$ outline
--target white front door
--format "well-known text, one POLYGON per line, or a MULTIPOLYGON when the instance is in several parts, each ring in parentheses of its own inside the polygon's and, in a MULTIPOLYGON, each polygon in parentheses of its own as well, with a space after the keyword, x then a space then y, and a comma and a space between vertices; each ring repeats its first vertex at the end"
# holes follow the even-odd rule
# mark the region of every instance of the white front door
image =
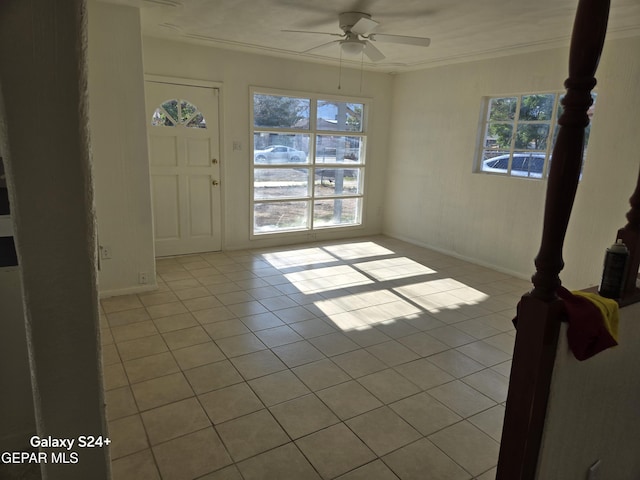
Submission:
POLYGON ((149 146, 151 186, 156 256, 165 256, 221 250, 220 160, 219 153, 218 89, 147 81, 145 83, 149 146))

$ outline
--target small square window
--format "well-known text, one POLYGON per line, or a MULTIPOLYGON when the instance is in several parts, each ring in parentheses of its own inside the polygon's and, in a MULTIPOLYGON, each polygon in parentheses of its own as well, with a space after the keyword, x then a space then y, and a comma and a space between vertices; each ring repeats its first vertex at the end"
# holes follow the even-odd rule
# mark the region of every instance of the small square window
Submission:
MULTIPOLYGON (((545 93, 503 97, 491 97, 486 99, 481 130, 483 134, 481 147, 477 156, 477 172, 509 176, 539 179, 545 178, 548 174, 551 157, 558 131, 557 121, 562 112, 562 100, 564 96, 559 93, 545 93)), ((584 157, 587 148, 591 125, 588 125, 585 132, 584 157)), ((596 94, 592 93, 593 104, 588 113, 589 117, 593 116, 596 94)))

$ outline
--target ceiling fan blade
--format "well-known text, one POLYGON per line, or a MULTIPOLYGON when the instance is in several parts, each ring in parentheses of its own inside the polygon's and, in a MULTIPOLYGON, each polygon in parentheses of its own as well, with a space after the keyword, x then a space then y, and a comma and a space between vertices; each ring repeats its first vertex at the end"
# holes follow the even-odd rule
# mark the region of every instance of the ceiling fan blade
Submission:
POLYGON ((331 36, 343 37, 346 35, 342 34, 333 33, 325 32, 309 31, 299 30, 281 30, 281 32, 293 33, 314 34, 330 35, 331 36))
POLYGON ((417 37, 397 35, 383 34, 375 33, 377 34, 372 34, 368 37, 370 41, 371 40, 379 42, 393 43, 426 47, 429 46, 431 41, 430 38, 422 37, 417 37))
POLYGON ((371 61, 376 62, 384 59, 385 58, 384 54, 374 46, 371 42, 367 41, 364 47, 363 52, 371 61))
POLYGON ((369 18, 362 17, 355 23, 351 29, 352 32, 361 35, 366 35, 372 33, 379 25, 379 23, 369 18))
POLYGON ((311 48, 301 52, 302 53, 308 53, 321 48, 326 47, 333 44, 338 43, 341 41, 339 40, 333 40, 335 41, 328 42, 311 48))

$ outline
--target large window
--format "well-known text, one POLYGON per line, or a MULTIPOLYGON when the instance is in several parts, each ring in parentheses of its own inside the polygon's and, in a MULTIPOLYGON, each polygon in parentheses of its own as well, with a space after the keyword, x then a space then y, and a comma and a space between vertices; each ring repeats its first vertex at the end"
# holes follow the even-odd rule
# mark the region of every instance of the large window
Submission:
MULTIPOLYGON (((477 172, 538 179, 545 178, 548 174, 552 151, 558 131, 557 121, 562 112, 561 100, 564 96, 560 93, 544 93, 502 97, 487 97, 483 107, 483 120, 481 125, 482 141, 477 158, 477 172)), ((585 155, 590 132, 590 123, 585 133, 585 155)), ((589 110, 589 118, 593 115, 596 95, 592 94, 594 103, 589 110)))
POLYGON ((253 230, 254 235, 283 232, 357 226, 361 225, 364 191, 366 128, 366 101, 341 98, 331 98, 309 95, 292 95, 254 90, 252 94, 253 166, 252 172, 253 190, 252 204, 253 230))

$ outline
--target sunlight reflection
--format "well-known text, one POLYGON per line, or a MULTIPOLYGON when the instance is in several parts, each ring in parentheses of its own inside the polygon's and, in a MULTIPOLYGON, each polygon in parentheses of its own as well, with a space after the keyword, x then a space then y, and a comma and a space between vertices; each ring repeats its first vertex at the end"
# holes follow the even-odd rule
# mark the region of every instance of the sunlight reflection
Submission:
POLYGON ((280 269, 325 263, 336 262, 336 258, 320 248, 307 248, 305 249, 297 249, 272 253, 264 253, 262 257, 274 267, 280 269))
POLYGON ((348 330, 369 328, 374 325, 389 323, 401 318, 413 318, 421 313, 421 309, 389 291, 390 290, 380 290, 357 294, 343 295, 336 298, 313 302, 315 306, 321 310, 327 317, 343 330, 348 330))
POLYGON ((421 296, 464 288, 471 288, 464 284, 451 278, 446 278, 444 279, 440 279, 415 283, 395 288, 393 289, 405 296, 412 298, 413 297, 421 296))
POLYGON ((453 290, 445 291, 419 296, 413 297, 412 301, 417 305, 432 313, 440 312, 444 309, 456 309, 466 305, 474 305, 489 298, 487 295, 470 287, 465 287, 453 290))
POLYGON ((324 249, 339 258, 345 260, 351 260, 368 257, 392 255, 396 253, 373 242, 360 242, 358 243, 353 243, 329 246, 324 247, 324 249))
POLYGON ((285 274, 285 278, 293 283, 315 279, 319 278, 350 274, 355 272, 352 266, 345 265, 338 265, 336 266, 324 267, 307 270, 285 274))
POLYGON ((339 328, 344 331, 359 330, 367 329, 373 326, 365 319, 361 318, 361 316, 357 314, 357 310, 353 312, 348 312, 336 313, 328 316, 329 319, 339 328))
POLYGON ((313 302, 314 306, 343 331, 357 331, 370 329, 377 325, 386 325, 402 319, 415 319, 421 316, 446 311, 459 311, 466 306, 475 305, 488 299, 488 295, 450 277, 416 282, 427 275, 437 275, 437 271, 405 256, 398 256, 392 251, 373 242, 359 242, 351 244, 332 245, 320 248, 304 248, 263 254, 263 258, 276 268, 281 270, 287 281, 300 292, 306 295, 317 294, 325 298, 313 302), (369 257, 369 261, 349 262, 369 257), (361 287, 367 285, 369 290, 363 292, 361 287))
POLYGON ((438 273, 434 270, 405 257, 397 257, 392 258, 359 263, 354 264, 355 267, 379 281, 399 279, 414 276, 438 273))
POLYGON ((342 265, 333 267, 319 268, 300 272, 296 272, 284 275, 286 279, 303 293, 315 293, 326 292, 337 289, 371 284, 375 282, 365 275, 357 271, 351 266, 342 265))

